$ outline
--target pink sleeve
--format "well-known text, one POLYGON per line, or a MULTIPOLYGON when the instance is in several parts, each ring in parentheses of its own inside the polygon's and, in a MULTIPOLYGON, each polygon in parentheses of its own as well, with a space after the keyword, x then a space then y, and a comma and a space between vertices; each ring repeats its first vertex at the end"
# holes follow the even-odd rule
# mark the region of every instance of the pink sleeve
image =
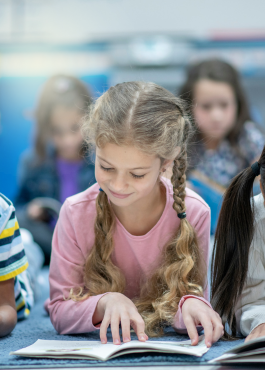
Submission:
MULTIPOLYGON (((210 232, 210 209, 202 216, 196 225, 195 228, 201 252, 201 254, 208 271, 209 257, 210 232)), ((181 334, 186 334, 187 332, 186 327, 183 320, 182 311, 182 306, 186 299, 191 298, 195 298, 200 300, 212 308, 212 307, 208 300, 209 299, 208 294, 209 296, 208 289, 208 285, 207 283, 204 293, 204 298, 196 296, 190 295, 183 296, 180 300, 178 310, 175 316, 173 326, 176 331, 181 334)), ((201 325, 196 329, 202 330, 201 325)))
POLYGON ((77 302, 70 300, 65 300, 68 296, 71 288, 83 286, 83 271, 85 258, 77 243, 70 212, 70 207, 67 200, 61 210, 59 219, 56 226, 53 238, 49 279, 50 285, 50 302, 48 306, 51 321, 55 329, 61 334, 66 334, 83 333, 93 331, 97 329, 92 322, 92 318, 98 301, 104 294, 91 297, 83 301, 77 302))

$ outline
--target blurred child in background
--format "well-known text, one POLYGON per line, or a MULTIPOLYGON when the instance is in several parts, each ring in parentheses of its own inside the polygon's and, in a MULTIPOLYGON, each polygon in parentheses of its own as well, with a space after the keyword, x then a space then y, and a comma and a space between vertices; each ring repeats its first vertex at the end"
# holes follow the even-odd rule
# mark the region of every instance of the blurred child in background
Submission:
POLYGON ((94 165, 90 157, 85 157, 83 141, 80 131, 80 121, 84 112, 91 102, 91 94, 82 82, 74 77, 65 75, 57 75, 52 77, 46 82, 41 94, 36 111, 36 136, 34 150, 23 154, 19 168, 19 189, 15 203, 18 210, 17 214, 20 225, 31 232, 35 241, 40 245, 44 252, 46 265, 50 258, 52 234, 61 205, 67 197, 84 190, 95 182, 94 171, 94 165))
POLYGON ((28 266, 28 262, 22 242, 18 223, 16 218, 15 209, 9 199, 0 193, 0 338, 10 333, 14 328, 18 319, 23 319, 27 317, 34 302, 33 293, 31 285, 31 280, 28 275, 26 270, 28 266))
MULTIPOLYGON (((251 121, 249 110, 244 91, 242 87, 238 73, 231 65, 221 60, 214 59, 204 61, 191 66, 188 70, 187 79, 180 91, 181 97, 186 100, 191 107, 194 121, 197 129, 195 136, 192 138, 189 150, 190 164, 189 179, 193 180, 193 174, 196 173, 196 180, 200 179, 204 183, 211 186, 221 195, 218 199, 213 192, 213 207, 220 201, 224 190, 228 187, 233 177, 256 160, 259 156, 264 144, 264 136, 255 123, 251 121)), ((200 193, 199 182, 195 180, 195 189, 204 197, 204 189, 200 193)), ((211 199, 206 198, 207 203, 211 206, 211 199)), ((205 195, 210 198, 208 188, 205 195)), ((212 217, 216 216, 212 211, 212 217)))

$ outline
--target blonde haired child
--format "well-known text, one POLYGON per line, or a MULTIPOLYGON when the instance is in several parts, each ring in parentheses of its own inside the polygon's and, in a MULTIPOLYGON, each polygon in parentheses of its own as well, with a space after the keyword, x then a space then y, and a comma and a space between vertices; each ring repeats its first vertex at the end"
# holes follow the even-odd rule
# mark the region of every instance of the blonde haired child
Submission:
POLYGON ((203 325, 207 346, 218 340, 223 333, 223 327, 219 317, 207 302, 206 275, 208 256, 210 221, 209 207, 195 192, 185 188, 187 160, 186 146, 192 128, 181 101, 165 89, 152 83, 136 82, 127 82, 112 87, 97 100, 84 124, 83 132, 86 143, 94 145, 96 151, 95 174, 98 183, 83 192, 67 199, 62 208, 54 234, 50 273, 50 297, 49 312, 54 327, 60 334, 89 332, 99 328, 102 344, 107 342, 106 331, 110 324, 114 343, 120 344, 119 327, 121 323, 123 342, 130 341, 130 325, 135 331, 139 340, 145 341, 149 336, 162 335, 164 325, 172 325, 179 332, 188 332, 193 344, 199 342, 196 326, 203 325), (160 175, 173 163, 172 184, 160 175))

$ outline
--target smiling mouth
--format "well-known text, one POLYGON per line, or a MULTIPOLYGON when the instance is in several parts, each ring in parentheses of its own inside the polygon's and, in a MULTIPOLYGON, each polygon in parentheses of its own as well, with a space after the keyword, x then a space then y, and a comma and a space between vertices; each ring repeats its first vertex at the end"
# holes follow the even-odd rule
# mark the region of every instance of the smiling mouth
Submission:
POLYGON ((114 192, 109 189, 110 192, 114 197, 122 199, 129 197, 132 193, 128 194, 119 194, 114 192))

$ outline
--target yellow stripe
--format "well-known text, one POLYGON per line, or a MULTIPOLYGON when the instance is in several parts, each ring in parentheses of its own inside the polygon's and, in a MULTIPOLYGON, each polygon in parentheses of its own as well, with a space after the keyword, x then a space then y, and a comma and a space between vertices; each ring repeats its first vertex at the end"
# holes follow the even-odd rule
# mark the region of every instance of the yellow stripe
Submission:
POLYGON ((0 281, 5 281, 15 277, 27 269, 28 265, 28 261, 26 264, 19 268, 14 271, 13 271, 6 275, 2 276, 0 276, 0 281))
POLYGON ((24 312, 24 315, 27 316, 30 314, 30 311, 27 307, 24 312))
POLYGON ((17 220, 14 226, 15 227, 12 227, 8 229, 3 230, 3 231, 0 236, 0 240, 1 239, 12 236, 17 229, 19 229, 19 226, 17 220))
POLYGON ((17 311, 24 306, 25 306, 25 301, 23 298, 23 301, 16 307, 17 311))

